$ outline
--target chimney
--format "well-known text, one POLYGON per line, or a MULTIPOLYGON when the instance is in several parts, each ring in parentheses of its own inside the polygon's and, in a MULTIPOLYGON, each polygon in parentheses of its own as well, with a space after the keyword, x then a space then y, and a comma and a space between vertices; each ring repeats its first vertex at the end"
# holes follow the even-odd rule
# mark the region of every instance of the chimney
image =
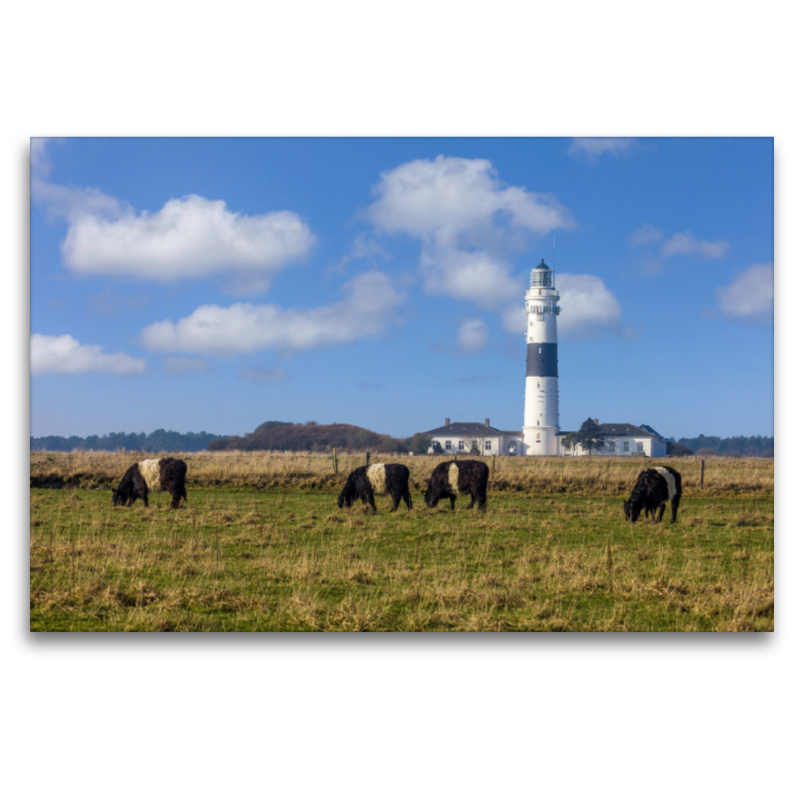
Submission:
POLYGON ((446 418, 445 421, 445 426, 450 425, 450 418, 446 418))
POLYGON ((488 428, 490 426, 490 422, 489 418, 486 418, 485 420, 485 424, 488 428))
POLYGON ((594 419, 594 424, 597 425, 599 424, 598 419, 594 419))

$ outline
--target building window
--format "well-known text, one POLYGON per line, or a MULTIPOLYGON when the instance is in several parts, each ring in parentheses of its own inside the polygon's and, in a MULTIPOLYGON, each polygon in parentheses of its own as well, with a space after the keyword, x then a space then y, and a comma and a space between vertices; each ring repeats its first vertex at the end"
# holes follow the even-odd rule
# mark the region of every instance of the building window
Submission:
POLYGON ((637 442, 637 452, 644 452, 644 447, 643 442, 637 442))
POLYGON ((516 450, 516 443, 514 442, 510 442, 508 446, 508 449, 510 454, 514 454, 516 450))
POLYGON ((445 443, 445 450, 450 451, 452 448, 452 444, 450 440, 446 440, 445 443))
POLYGON ((461 439, 458 443, 458 449, 459 451, 463 451, 464 449, 464 441, 462 440, 461 439))
POLYGON ((629 443, 630 442, 626 441, 624 442, 623 443, 623 451, 625 452, 629 452, 629 443))
POLYGON ((491 442, 492 441, 486 441, 485 444, 485 449, 486 451, 490 451, 492 449, 491 442))

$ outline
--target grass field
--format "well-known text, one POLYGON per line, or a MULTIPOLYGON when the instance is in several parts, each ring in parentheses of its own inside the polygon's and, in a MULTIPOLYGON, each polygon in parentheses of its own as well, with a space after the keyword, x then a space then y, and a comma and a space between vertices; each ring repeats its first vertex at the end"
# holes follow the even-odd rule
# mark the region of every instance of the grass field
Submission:
MULTIPOLYGON (((244 453, 235 471, 233 458, 216 462, 202 453, 207 479, 197 481, 199 454, 189 454, 189 506, 173 512, 165 494, 151 496, 151 507, 112 508, 109 490, 97 488, 31 489, 31 630, 86 631, 450 631, 765 631, 774 629, 774 589, 772 461, 738 459, 706 462, 706 487, 692 489, 694 461, 672 462, 684 476, 684 496, 677 524, 626 523, 621 505, 643 462, 503 459, 490 485, 488 511, 466 510, 467 499, 458 499, 455 514, 444 504, 428 510, 417 493, 413 511, 389 514, 390 499, 377 498, 378 515, 366 514, 360 505, 342 512, 334 503, 343 474, 328 484, 329 458, 308 455, 291 473, 281 457, 262 473, 272 481, 283 471, 284 485, 248 486, 257 471, 244 453), (527 483, 547 486, 551 491, 523 491, 527 483)), ((99 487, 109 471, 116 481, 138 455, 96 454, 32 454, 32 484, 42 472, 34 461, 44 461, 45 468, 99 487), (88 457, 102 464, 102 469, 86 469, 88 457)), ((411 458, 419 483, 440 459, 411 458)))

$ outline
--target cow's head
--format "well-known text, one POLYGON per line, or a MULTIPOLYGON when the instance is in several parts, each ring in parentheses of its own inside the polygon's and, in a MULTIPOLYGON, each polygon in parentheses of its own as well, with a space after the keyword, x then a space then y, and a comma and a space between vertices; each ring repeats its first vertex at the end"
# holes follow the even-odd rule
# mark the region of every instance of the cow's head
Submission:
POLYGON ((439 493, 434 490, 429 479, 425 489, 422 493, 425 503, 428 508, 436 508, 440 498, 439 493))
POLYGON ((630 500, 626 500, 624 503, 624 508, 626 519, 631 522, 636 522, 640 516, 641 510, 641 505, 630 500))
POLYGON ((337 505, 340 509, 344 507, 349 508, 353 505, 354 499, 354 493, 348 490, 348 486, 346 485, 341 492, 336 501, 337 505))

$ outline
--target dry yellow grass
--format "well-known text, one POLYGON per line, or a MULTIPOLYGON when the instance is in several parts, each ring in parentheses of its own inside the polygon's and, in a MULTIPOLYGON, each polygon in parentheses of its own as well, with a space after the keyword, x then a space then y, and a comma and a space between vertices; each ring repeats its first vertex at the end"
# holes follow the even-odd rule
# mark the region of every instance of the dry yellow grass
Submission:
MULTIPOLYGON (((729 458, 705 459, 704 489, 700 489, 700 461, 692 458, 655 460, 629 457, 525 458, 505 456, 495 458, 489 491, 506 493, 571 494, 583 496, 622 496, 630 491, 639 471, 656 463, 671 465, 682 474, 684 493, 694 496, 765 496, 774 494, 774 463, 771 459, 729 458)), ((206 487, 224 486, 262 489, 311 490, 319 489, 333 491, 340 487, 351 470, 365 463, 365 453, 339 453, 338 458, 338 475, 334 474, 332 458, 326 454, 225 451, 221 452, 169 453, 185 460, 188 466, 187 485, 206 487)), ((115 486, 131 463, 158 454, 92 452, 58 453, 34 453, 30 454, 31 486, 93 488, 115 486)), ((371 463, 388 462, 405 464, 410 469, 413 490, 420 490, 435 466, 450 458, 372 453, 371 463)), ((482 458, 487 464, 492 465, 492 458, 482 458)))

